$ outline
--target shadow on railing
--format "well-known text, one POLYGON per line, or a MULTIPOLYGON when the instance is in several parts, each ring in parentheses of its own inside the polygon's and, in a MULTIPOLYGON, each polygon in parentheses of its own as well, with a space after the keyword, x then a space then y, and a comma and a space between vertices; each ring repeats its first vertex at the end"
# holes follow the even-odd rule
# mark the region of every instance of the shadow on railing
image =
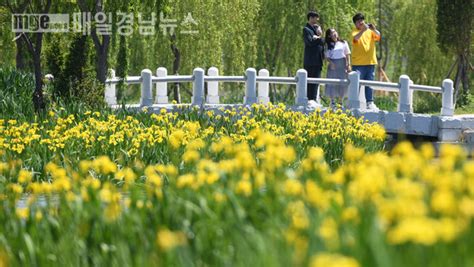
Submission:
MULTIPOLYGON (((141 76, 127 76, 123 83, 128 84, 141 84, 141 93, 140 106, 144 107, 156 104, 169 104, 167 83, 176 83, 193 82, 193 88, 192 105, 219 104, 219 82, 238 82, 247 84, 243 104, 248 105, 259 103, 265 104, 269 102, 269 84, 296 84, 296 90, 295 105, 306 107, 308 103, 307 94, 307 84, 330 84, 345 85, 349 87, 348 94, 349 108, 365 110, 365 100, 361 86, 372 86, 376 90, 395 92, 399 93, 398 112, 413 113, 413 91, 422 91, 442 94, 442 103, 441 116, 450 116, 454 115, 453 92, 453 82, 448 79, 444 80, 441 87, 418 85, 414 84, 407 75, 400 76, 399 83, 360 80, 357 72, 350 72, 347 79, 308 78, 306 70, 302 69, 298 70, 295 77, 271 77, 268 70, 262 69, 257 72, 254 68, 247 69, 244 76, 220 76, 217 68, 213 67, 209 68, 207 76, 202 68, 195 68, 192 75, 167 75, 167 68, 159 67, 156 72, 156 76, 153 76, 152 71, 148 69, 142 70, 141 76), (156 97, 153 101, 153 84, 156 84, 156 97), (207 93, 206 97, 204 87, 207 82, 207 93)), ((115 77, 115 70, 110 70, 110 76, 106 83, 105 100, 110 105, 117 105, 116 86, 123 78, 115 77)))

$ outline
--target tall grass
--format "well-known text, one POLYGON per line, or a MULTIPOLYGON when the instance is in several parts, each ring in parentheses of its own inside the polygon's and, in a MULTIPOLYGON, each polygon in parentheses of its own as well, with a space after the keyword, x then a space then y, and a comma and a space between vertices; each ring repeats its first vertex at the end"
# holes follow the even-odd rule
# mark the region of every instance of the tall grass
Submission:
POLYGON ((8 118, 14 117, 20 119, 25 119, 34 117, 34 109, 32 100, 32 96, 35 86, 34 78, 32 74, 28 73, 19 72, 12 68, 4 68, 0 67, 0 118, 10 117, 8 118))

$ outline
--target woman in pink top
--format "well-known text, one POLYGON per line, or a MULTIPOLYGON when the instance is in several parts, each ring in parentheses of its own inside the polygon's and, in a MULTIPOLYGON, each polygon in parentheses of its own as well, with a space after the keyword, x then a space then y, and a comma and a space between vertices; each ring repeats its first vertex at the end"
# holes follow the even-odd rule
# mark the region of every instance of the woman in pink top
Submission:
MULTIPOLYGON (((350 70, 350 50, 347 42, 340 39, 336 30, 331 28, 326 31, 326 52, 325 56, 329 63, 327 73, 327 78, 340 79, 347 79, 347 74, 350 70)), ((325 95, 331 99, 331 107, 335 107, 339 99, 341 105, 343 105, 343 101, 347 94, 348 89, 347 86, 341 85, 326 85, 325 90, 325 95)))

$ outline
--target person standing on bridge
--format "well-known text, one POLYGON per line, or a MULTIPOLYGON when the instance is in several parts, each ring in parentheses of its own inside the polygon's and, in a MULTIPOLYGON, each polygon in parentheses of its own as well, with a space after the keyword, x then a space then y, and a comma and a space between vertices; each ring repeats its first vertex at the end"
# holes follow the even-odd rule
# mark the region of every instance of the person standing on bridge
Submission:
MULTIPOLYGON (((353 23, 356 25, 352 32, 352 43, 353 47, 352 52, 352 70, 359 72, 360 79, 365 80, 374 80, 375 74, 375 65, 377 65, 376 51, 375 42, 381 41, 381 34, 376 28, 374 24, 368 23, 370 24, 365 23, 365 18, 362 13, 358 13, 353 16, 353 23)), ((377 106, 374 104, 373 91, 369 86, 365 86, 365 96, 367 105, 367 109, 374 110, 378 110, 377 106)))
MULTIPOLYGON (((307 72, 309 77, 316 78, 320 78, 324 60, 324 41, 322 37, 322 31, 321 27, 318 23, 320 17, 318 13, 314 11, 310 11, 307 15, 308 22, 303 29, 304 51, 304 68, 307 72)), ((307 95, 309 102, 307 103, 311 106, 316 106, 319 101, 319 84, 307 84, 307 95)))
MULTIPOLYGON (((326 31, 325 39, 326 43, 326 49, 325 56, 328 62, 327 74, 327 78, 338 79, 347 79, 347 74, 350 70, 350 51, 349 46, 346 41, 341 40, 336 30, 331 28, 326 31)), ((347 94, 348 89, 346 85, 335 85, 327 84, 325 88, 325 95, 331 99, 331 108, 336 108, 338 98, 343 107, 344 98, 348 95, 347 94)))

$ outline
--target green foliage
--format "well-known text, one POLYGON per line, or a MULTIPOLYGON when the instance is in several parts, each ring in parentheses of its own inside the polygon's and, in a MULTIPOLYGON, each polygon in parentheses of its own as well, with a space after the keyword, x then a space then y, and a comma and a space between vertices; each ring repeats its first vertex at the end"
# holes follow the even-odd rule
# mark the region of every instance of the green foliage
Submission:
POLYGON ((470 47, 472 39, 474 8, 474 2, 471 0, 437 0, 437 33, 438 31, 437 39, 441 46, 444 52, 450 51, 454 51, 458 54, 465 53, 470 47))
POLYGON ((35 85, 33 75, 25 73, 19 72, 11 68, 0 68, 0 118, 10 117, 21 118, 30 118, 34 117, 34 112, 33 105, 31 100, 35 85))
POLYGON ((85 75, 84 73, 87 66, 88 51, 89 49, 87 40, 87 36, 81 35, 76 35, 73 40, 70 46, 69 52, 66 58, 64 68, 58 76, 59 76, 58 82, 56 83, 55 90, 56 94, 66 99, 76 94, 76 91, 74 89, 77 84, 80 84, 85 75))
MULTIPOLYGON (((119 51, 117 57, 117 63, 116 76, 121 77, 126 77, 128 74, 129 67, 128 60, 128 50, 127 41, 125 37, 126 36, 120 36, 120 44, 119 51)), ((117 85, 117 99, 118 103, 122 103, 123 97, 123 92, 126 87, 123 81, 117 85)))
MULTIPOLYGON (((113 25, 117 23, 116 11, 128 9, 135 15, 133 35, 122 38, 117 32, 117 27, 113 27, 109 56, 109 67, 117 70, 117 76, 138 75, 143 68, 154 70, 161 66, 166 67, 171 75, 175 56, 171 48, 170 28, 163 34, 166 23, 158 20, 155 26, 156 34, 145 36, 140 34, 137 16, 140 12, 148 20, 152 12, 158 13, 164 12, 165 18, 177 20, 175 45, 180 54, 179 66, 177 70, 178 74, 191 74, 194 68, 199 67, 206 69, 212 66, 219 68, 221 75, 242 75, 247 67, 267 68, 273 76, 294 76, 297 69, 302 68, 303 50, 301 31, 306 21, 306 12, 311 9, 317 10, 321 15, 321 22, 324 29, 336 28, 343 39, 349 40, 353 26, 352 17, 356 12, 363 12, 368 21, 378 24, 382 32, 382 43, 384 51, 382 63, 386 63, 385 71, 391 80, 396 82, 401 74, 407 74, 416 84, 440 85, 454 59, 453 51, 442 52, 437 44, 441 35, 433 34, 438 30, 444 31, 442 37, 455 43, 472 44, 471 27, 459 26, 455 31, 439 27, 447 27, 451 20, 456 20, 460 26, 472 20, 472 15, 467 19, 462 16, 448 16, 446 25, 437 26, 438 19, 459 6, 470 6, 467 0, 445 1, 430 0, 410 1, 397 0, 391 1, 361 0, 341 1, 334 0, 320 1, 246 0, 231 1, 205 0, 194 1, 188 0, 148 1, 103 1, 105 12, 113 12, 113 25), (197 24, 183 24, 189 13, 197 24), (436 8, 437 1, 449 5, 451 9, 436 8), (183 34, 186 30, 197 31, 197 34, 183 34), (463 29, 467 34, 459 34, 463 29)), ((58 38, 49 38, 45 35, 46 64, 51 72, 56 72, 61 63, 60 57, 65 54, 64 47, 74 47, 78 40, 75 35, 61 35, 61 45, 57 47, 58 38)), ((8 34, 10 23, 6 10, 1 9, 0 16, 1 28, 6 30, 0 33, 0 43, 4 52, 0 55, 6 64, 13 65, 15 44, 11 42, 12 35, 8 34)), ((278 85, 271 85, 272 101, 291 103, 294 93, 294 86, 278 85)), ((226 101, 241 101, 243 93, 243 86, 232 83, 223 83, 221 93, 226 101)), ((53 11, 58 12, 78 12, 77 2, 65 2, 60 4, 53 3, 53 11)), ((189 99, 192 87, 188 84, 181 84, 181 90, 183 101, 189 99)), ((69 67, 79 67, 86 58, 95 57, 95 49, 88 56, 80 58, 79 63, 69 67)), ((472 12, 473 8, 464 8, 463 15, 472 12)), ((94 0, 88 2, 88 8, 92 8, 94 0)), ((69 95, 66 86, 59 86, 69 95)), ((67 69, 68 62, 64 62, 63 68, 67 69)), ((89 35, 87 43, 92 43, 89 35)), ((75 71, 70 75, 77 75, 75 71)))
POLYGON ((441 52, 436 43, 436 7, 433 3, 433 0, 420 0, 422 1, 404 2, 400 1, 393 4, 397 11, 394 15, 391 28, 386 30, 390 43, 390 54, 388 66, 389 75, 394 81, 398 81, 398 77, 403 74, 407 74, 415 83, 440 86, 445 76, 452 61, 452 55, 441 52))
POLYGON ((469 102, 469 85, 473 78, 469 77, 472 72, 472 66, 470 61, 471 47, 474 43, 472 37, 473 26, 474 4, 473 0, 455 0, 451 1, 441 0, 437 0, 438 7, 437 12, 437 40, 445 53, 450 52, 456 54, 456 62, 455 64, 457 68, 454 80, 455 94, 455 103, 459 106, 466 106, 469 102))
POLYGON ((395 112, 396 110, 397 112, 398 98, 398 94, 396 94, 390 93, 389 95, 385 96, 376 96, 374 100, 378 108, 382 110, 395 112))
POLYGON ((75 85, 74 91, 75 93, 73 99, 72 97, 73 102, 80 103, 84 104, 84 109, 93 110, 102 110, 106 108, 105 98, 104 100, 105 85, 99 82, 96 78, 95 72, 93 68, 88 68, 90 69, 85 70, 84 75, 80 82, 75 85))
POLYGON ((424 92, 415 92, 413 98, 414 113, 439 113, 441 109, 441 105, 442 103, 440 94, 436 94, 424 92))
POLYGON ((46 73, 52 74, 55 78, 59 78, 61 74, 61 70, 64 63, 63 47, 61 47, 61 42, 59 37, 57 36, 53 36, 45 52, 47 72, 46 73))

